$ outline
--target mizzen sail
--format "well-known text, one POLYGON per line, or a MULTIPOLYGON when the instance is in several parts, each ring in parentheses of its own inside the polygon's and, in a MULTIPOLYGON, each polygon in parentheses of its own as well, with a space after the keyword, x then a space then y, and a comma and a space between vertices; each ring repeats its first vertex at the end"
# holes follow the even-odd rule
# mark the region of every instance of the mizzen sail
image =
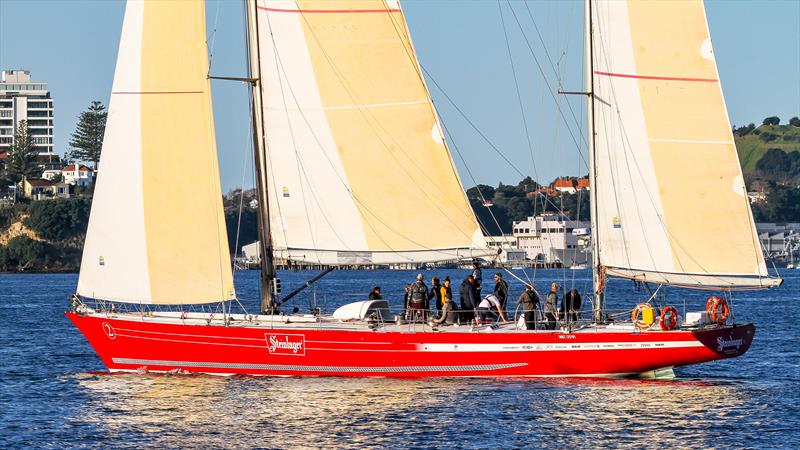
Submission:
POLYGON ((398 1, 259 1, 255 3, 256 18, 251 27, 251 54, 260 82, 256 96, 259 133, 265 141, 271 233, 275 256, 293 260, 327 264, 400 263, 459 259, 490 254, 463 190, 427 90, 398 1))
POLYGON ((125 302, 149 304, 185 304, 214 302, 235 298, 221 199, 221 192, 212 112, 206 44, 204 2, 146 0, 127 3, 98 177, 81 265, 78 292, 81 296, 125 302))
POLYGON ((716 67, 703 4, 700 0, 661 1, 591 1, 594 131, 596 234, 600 265, 605 266, 609 274, 662 283, 732 288, 773 286, 781 281, 769 277, 753 221, 716 67))

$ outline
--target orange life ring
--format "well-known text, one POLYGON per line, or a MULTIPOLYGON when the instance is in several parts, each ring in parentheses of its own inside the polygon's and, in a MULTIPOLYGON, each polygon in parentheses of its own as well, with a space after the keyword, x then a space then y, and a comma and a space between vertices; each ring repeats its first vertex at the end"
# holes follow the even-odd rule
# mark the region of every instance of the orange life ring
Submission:
POLYGON ((643 309, 652 307, 647 303, 639 303, 633 310, 631 315, 631 319, 634 324, 636 328, 643 329, 648 328, 653 324, 648 324, 642 320, 639 320, 639 317, 643 309))
POLYGON ((663 331, 669 331, 675 329, 677 326, 678 317, 678 313, 675 307, 671 306, 667 306, 660 314, 660 326, 663 331))
POLYGON ((729 316, 730 310, 726 299, 715 296, 713 296, 707 299, 706 310, 711 321, 718 324, 724 324, 729 316))

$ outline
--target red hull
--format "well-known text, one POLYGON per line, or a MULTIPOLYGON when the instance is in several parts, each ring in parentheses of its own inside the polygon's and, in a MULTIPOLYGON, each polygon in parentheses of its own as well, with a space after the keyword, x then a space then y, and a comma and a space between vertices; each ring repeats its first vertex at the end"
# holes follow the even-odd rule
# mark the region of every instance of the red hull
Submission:
POLYGON ((106 366, 113 371, 146 371, 161 372, 177 370, 215 374, 234 374, 288 376, 380 376, 405 377, 450 376, 619 376, 640 374, 658 369, 699 363, 741 355, 748 350, 756 329, 750 324, 693 331, 647 332, 601 331, 565 333, 561 332, 388 332, 365 330, 276 329, 235 326, 207 326, 66 314, 85 336, 106 366))

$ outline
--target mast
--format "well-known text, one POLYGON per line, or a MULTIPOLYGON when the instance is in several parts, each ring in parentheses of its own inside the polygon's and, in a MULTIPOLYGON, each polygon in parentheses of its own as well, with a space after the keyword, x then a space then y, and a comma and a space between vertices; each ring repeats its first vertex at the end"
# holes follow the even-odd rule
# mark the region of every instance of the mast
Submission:
POLYGON ((276 277, 273 261, 273 247, 270 229, 270 222, 266 158, 266 145, 264 133, 265 126, 262 110, 262 89, 259 64, 260 54, 256 1, 242 0, 246 11, 247 27, 246 34, 249 77, 252 81, 250 91, 252 114, 254 157, 258 206, 259 246, 261 273, 261 286, 260 291, 262 312, 272 312, 275 307, 273 284, 276 277))
POLYGON ((595 138, 596 140, 594 109, 595 100, 594 95, 594 67, 593 58, 594 54, 593 43, 592 10, 592 0, 586 0, 585 5, 585 66, 588 71, 586 79, 587 105, 587 119, 589 139, 589 167, 590 201, 591 242, 592 256, 593 290, 592 302, 593 316, 594 322, 603 322, 604 296, 602 282, 603 275, 599 273, 601 269, 600 264, 598 229, 597 223, 598 218, 596 197, 597 193, 595 150, 595 138))

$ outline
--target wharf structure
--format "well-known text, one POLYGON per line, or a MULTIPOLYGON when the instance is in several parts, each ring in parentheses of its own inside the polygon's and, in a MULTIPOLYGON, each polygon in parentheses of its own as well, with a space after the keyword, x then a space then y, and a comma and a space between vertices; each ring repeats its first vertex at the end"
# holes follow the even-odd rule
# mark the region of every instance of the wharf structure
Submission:
POLYGON ((777 265, 792 264, 797 264, 800 260, 800 223, 779 223, 765 222, 756 224, 756 228, 759 236, 760 243, 766 257, 771 260, 777 265))

